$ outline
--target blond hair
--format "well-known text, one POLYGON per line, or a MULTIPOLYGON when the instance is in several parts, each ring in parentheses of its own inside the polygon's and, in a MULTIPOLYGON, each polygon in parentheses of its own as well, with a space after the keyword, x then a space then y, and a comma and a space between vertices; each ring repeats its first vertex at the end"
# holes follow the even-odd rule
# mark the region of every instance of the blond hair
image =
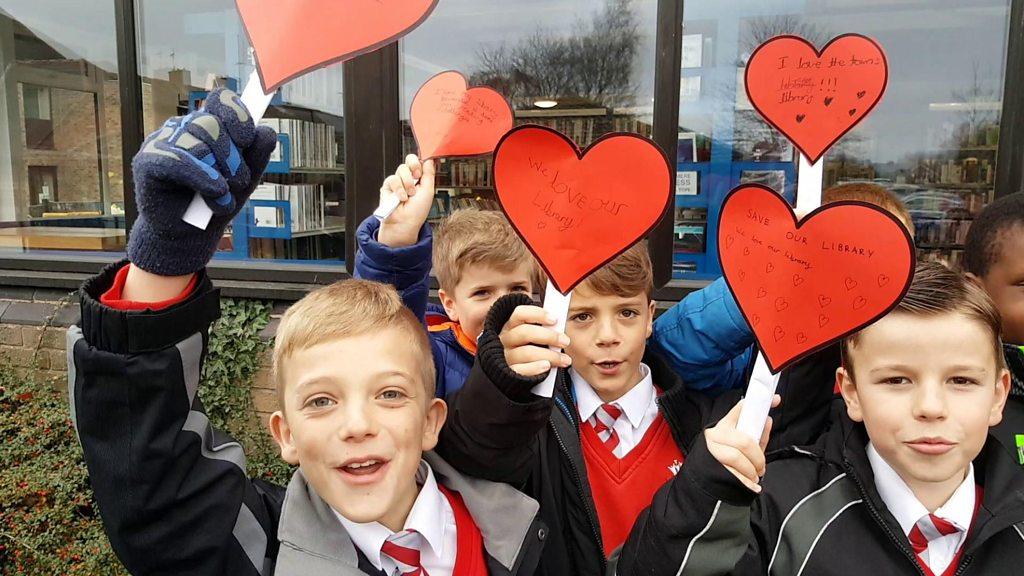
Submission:
POLYGON ((629 298, 642 293, 650 300, 653 294, 653 270, 646 241, 639 241, 614 259, 594 272, 583 281, 580 286, 599 295, 629 298))
POLYGON ((916 233, 912 218, 904 203, 890 191, 876 184, 868 183, 850 183, 832 186, 824 191, 822 197, 822 203, 827 204, 842 201, 859 201, 874 205, 896 216, 904 223, 912 236, 916 233))
MULTIPOLYGON (((916 267, 914 277, 908 291, 892 313, 901 313, 919 317, 926 317, 952 313, 958 313, 982 325, 991 336, 990 342, 996 358, 997 367, 1001 369, 1005 367, 1005 362, 1000 335, 1001 327, 1001 318, 998 309, 988 294, 981 288, 959 273, 938 262, 921 262, 916 267)), ((850 349, 856 346, 861 333, 856 333, 842 341, 841 348, 842 365, 852 371, 850 360, 850 349)))
MULTIPOLYGON (((405 307, 395 289, 389 285, 363 280, 351 279, 338 282, 313 291, 291 306, 284 315, 277 331, 273 355, 273 370, 280 406, 284 407, 284 388, 283 367, 288 358, 298 351, 331 341, 364 335, 392 328, 407 333, 410 344, 410 353, 415 355, 422 370, 421 374, 428 398, 433 398, 435 387, 435 371, 430 343, 425 329, 409 309, 405 307)), ((344 363, 373 361, 368 358, 339 359, 339 369, 344 369, 344 363)))
MULTIPOLYGON (((434 230, 433 265, 440 288, 449 291, 454 290, 468 266, 485 265, 504 272, 513 270, 524 262, 530 262, 538 269, 531 254, 502 212, 473 209, 462 209, 454 212, 443 220, 434 230)), ((537 273, 532 273, 531 280, 537 281, 537 273)))

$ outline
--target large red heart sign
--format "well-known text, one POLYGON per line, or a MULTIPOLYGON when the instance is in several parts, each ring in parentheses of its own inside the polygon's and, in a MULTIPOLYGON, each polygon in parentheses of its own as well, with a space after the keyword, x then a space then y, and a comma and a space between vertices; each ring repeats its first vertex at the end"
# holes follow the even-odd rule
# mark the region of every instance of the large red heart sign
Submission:
POLYGON ((434 76, 419 89, 412 102, 410 117, 421 160, 438 157, 471 156, 492 153, 499 140, 513 127, 513 111, 506 99, 499 93, 487 87, 476 87, 469 90, 465 77, 457 71, 446 71, 434 76))
POLYGON ((872 205, 859 202, 839 202, 820 207, 798 223, 788 203, 774 191, 759 185, 745 185, 732 190, 725 200, 720 217, 718 238, 720 262, 727 282, 753 332, 773 373, 877 320, 898 304, 911 283, 915 261, 913 242, 905 228, 894 216, 872 205))
POLYGON ((392 42, 415 28, 425 20, 436 6, 438 0, 289 0, 285 2, 268 2, 264 0, 236 0, 238 10, 256 56, 257 66, 265 93, 270 93, 288 81, 313 69, 370 52, 392 42))
POLYGON ((751 56, 746 68, 745 85, 750 102, 769 123, 791 140, 813 165, 830 147, 868 115, 881 99, 887 85, 888 63, 882 48, 873 40, 857 33, 835 37, 819 53, 813 44, 797 36, 778 36, 759 46, 751 56))
POLYGON ((501 207, 518 233, 540 262, 552 283, 562 294, 566 294, 591 273, 616 257, 645 236, 665 213, 671 199, 671 168, 666 155, 654 142, 635 134, 608 134, 581 151, 572 140, 555 130, 541 126, 525 125, 514 129, 504 136, 496 148, 493 169, 495 187, 501 207))

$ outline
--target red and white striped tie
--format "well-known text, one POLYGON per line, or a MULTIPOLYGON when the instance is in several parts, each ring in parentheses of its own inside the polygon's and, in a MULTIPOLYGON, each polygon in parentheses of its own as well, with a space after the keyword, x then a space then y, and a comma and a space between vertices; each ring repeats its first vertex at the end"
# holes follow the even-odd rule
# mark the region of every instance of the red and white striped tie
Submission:
POLYGON ((419 548, 422 538, 420 534, 413 530, 406 530, 390 536, 383 544, 381 550, 382 554, 392 559, 398 567, 398 573, 402 576, 429 576, 421 564, 421 556, 419 548))
POLYGON ((588 422, 593 428, 602 442, 610 451, 614 452, 620 441, 619 437, 614 428, 614 424, 622 414, 622 410, 614 404, 607 403, 601 405, 595 412, 588 422))
POLYGON ((928 514, 922 517, 910 531, 908 538, 919 562, 923 565, 929 566, 927 552, 931 542, 943 537, 960 532, 960 528, 955 525, 932 514, 928 514))

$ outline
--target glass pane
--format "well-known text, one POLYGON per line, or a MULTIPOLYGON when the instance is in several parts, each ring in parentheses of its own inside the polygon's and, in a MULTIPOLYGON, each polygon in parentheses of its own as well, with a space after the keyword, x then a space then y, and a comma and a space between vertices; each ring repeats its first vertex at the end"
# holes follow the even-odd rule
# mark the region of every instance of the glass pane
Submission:
MULTIPOLYGON (((446 0, 439 4, 429 19, 401 42, 402 115, 405 153, 417 152, 407 117, 416 90, 432 76, 446 70, 458 70, 468 77, 471 85, 486 85, 504 94, 513 105, 517 124, 529 123, 550 126, 566 134, 582 147, 609 131, 629 131, 651 136, 657 0, 571 0, 554 3, 547 0, 502 1, 498 0, 446 0)), ((491 156, 462 159, 440 159, 436 207, 431 216, 433 221, 456 209, 465 207, 498 208, 491 181, 491 156)))
POLYGON ((1010 1, 1006 0, 880 0, 868 3, 853 0, 757 1, 687 2, 683 36, 680 99, 678 179, 688 184, 677 189, 674 276, 712 278, 719 275, 715 225, 724 195, 741 182, 760 182, 793 199, 797 176, 793 146, 763 122, 747 100, 743 85, 744 65, 759 44, 778 34, 798 34, 820 46, 841 33, 856 32, 875 38, 887 52, 891 76, 885 98, 864 122, 844 137, 824 159, 825 186, 855 182, 874 182, 900 197, 910 210, 917 232, 916 238, 921 258, 942 258, 956 265, 962 256, 962 244, 973 216, 993 198, 1010 1), (694 236, 702 229, 707 231, 699 243, 694 236))
POLYGON ((124 197, 121 149, 120 106, 113 3, 109 0, 88 0, 61 3, 59 11, 51 4, 27 0, 5 0, 0 8, 0 251, 103 251, 122 252, 125 246, 124 197))
MULTIPOLYGON (((279 144, 260 186, 226 232, 215 258, 230 260, 264 259, 292 263, 344 265, 345 230, 345 189, 342 66, 338 64, 305 75, 283 86, 261 122, 279 131, 279 144)), ((144 116, 147 133, 156 129, 169 117, 185 114, 199 107, 210 90, 223 85, 241 92, 255 67, 251 50, 233 0, 208 0, 171 3, 159 0, 139 0, 138 5, 140 21, 140 73, 143 77, 144 116)))

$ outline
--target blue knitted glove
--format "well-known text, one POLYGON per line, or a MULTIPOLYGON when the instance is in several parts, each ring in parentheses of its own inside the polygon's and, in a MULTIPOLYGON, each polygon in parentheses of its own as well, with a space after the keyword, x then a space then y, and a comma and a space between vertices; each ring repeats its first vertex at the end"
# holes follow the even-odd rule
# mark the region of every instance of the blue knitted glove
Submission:
POLYGON ((202 269, 212 257, 227 225, 240 210, 259 182, 278 138, 270 127, 255 126, 250 115, 233 91, 222 89, 210 93, 203 108, 189 115, 170 119, 157 131, 148 137, 133 161, 135 192, 138 216, 129 236, 128 255, 132 263, 146 271, 163 276, 184 276, 202 269), (183 221, 182 217, 196 192, 201 194, 214 215, 204 231, 183 221))

